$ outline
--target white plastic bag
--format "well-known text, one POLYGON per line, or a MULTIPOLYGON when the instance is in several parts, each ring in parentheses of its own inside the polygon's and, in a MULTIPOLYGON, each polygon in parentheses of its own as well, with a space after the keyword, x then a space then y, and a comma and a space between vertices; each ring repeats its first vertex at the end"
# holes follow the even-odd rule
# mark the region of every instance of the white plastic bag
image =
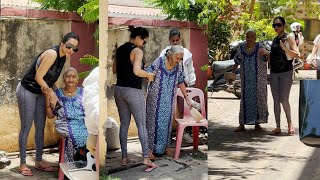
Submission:
POLYGON ((119 130, 119 128, 118 124, 113 118, 109 117, 107 117, 107 119, 104 124, 103 126, 105 138, 108 145, 107 148, 109 150, 115 150, 120 148, 119 130))
POLYGON ((84 88, 83 97, 83 103, 85 111, 85 124, 87 128, 89 134, 96 135, 98 135, 99 114, 99 69, 98 67, 94 69, 84 81, 83 84, 84 88))

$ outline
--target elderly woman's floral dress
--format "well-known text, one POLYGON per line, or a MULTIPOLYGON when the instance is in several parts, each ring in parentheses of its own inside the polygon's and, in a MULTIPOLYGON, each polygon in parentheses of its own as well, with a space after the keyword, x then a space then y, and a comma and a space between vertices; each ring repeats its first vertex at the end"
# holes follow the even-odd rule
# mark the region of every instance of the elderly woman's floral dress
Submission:
POLYGON ((77 150, 81 149, 85 149, 87 139, 88 135, 87 129, 85 125, 84 118, 85 117, 84 110, 82 103, 83 92, 83 88, 78 87, 76 91, 76 95, 71 97, 65 96, 62 89, 57 89, 56 94, 62 107, 58 110, 57 114, 57 118, 55 122, 57 132, 65 138, 65 150, 64 154, 65 162, 74 162, 74 156, 77 150))

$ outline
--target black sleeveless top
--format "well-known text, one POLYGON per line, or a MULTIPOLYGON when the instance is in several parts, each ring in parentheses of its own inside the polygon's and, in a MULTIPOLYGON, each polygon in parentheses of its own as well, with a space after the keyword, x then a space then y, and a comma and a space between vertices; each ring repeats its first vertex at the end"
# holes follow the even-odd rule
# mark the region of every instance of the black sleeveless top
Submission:
MULTIPOLYGON (((133 44, 134 43, 128 42, 119 47, 116 52, 116 69, 117 81, 116 85, 118 86, 135 88, 138 89, 142 89, 142 78, 135 75, 133 71, 133 66, 130 60, 130 54, 132 50, 137 47, 133 44)), ((142 70, 144 67, 144 62, 142 62, 142 70)))
POLYGON ((293 70, 292 65, 293 60, 287 60, 287 58, 285 52, 280 46, 280 42, 281 38, 287 38, 287 34, 286 33, 280 38, 277 38, 279 37, 274 38, 271 48, 270 57, 270 62, 271 68, 270 66, 270 71, 274 73, 281 73, 291 71, 293 70))
MULTIPOLYGON (((55 61, 46 74, 43 78, 49 87, 52 87, 59 77, 64 65, 66 60, 66 56, 60 57, 59 52, 59 45, 57 46, 53 46, 55 47, 51 48, 57 52, 57 57, 55 61)), ((31 66, 27 71, 22 80, 21 81, 21 85, 29 91, 36 94, 42 94, 41 88, 39 84, 37 83, 35 79, 37 62, 38 59, 43 52, 37 56, 37 57, 31 66)))

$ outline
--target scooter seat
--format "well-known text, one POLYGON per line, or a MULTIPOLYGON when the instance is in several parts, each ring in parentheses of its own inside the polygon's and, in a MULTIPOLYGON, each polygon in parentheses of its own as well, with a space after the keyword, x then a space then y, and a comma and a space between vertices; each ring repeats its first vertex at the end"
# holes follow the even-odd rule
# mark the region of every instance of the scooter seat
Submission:
POLYGON ((221 61, 217 61, 213 62, 212 66, 212 70, 215 71, 225 70, 225 69, 229 68, 229 67, 234 65, 235 63, 233 59, 229 60, 221 61))

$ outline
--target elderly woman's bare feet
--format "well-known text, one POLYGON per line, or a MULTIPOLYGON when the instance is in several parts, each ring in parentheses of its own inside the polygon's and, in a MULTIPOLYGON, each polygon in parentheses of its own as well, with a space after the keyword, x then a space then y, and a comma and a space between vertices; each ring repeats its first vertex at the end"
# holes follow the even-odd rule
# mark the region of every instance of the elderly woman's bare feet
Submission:
POLYGON ((149 151, 149 158, 152 162, 153 161, 155 160, 155 156, 152 151, 149 151))
POLYGON ((172 149, 167 148, 165 151, 165 154, 168 156, 173 157, 174 155, 173 154, 174 150, 172 149))

